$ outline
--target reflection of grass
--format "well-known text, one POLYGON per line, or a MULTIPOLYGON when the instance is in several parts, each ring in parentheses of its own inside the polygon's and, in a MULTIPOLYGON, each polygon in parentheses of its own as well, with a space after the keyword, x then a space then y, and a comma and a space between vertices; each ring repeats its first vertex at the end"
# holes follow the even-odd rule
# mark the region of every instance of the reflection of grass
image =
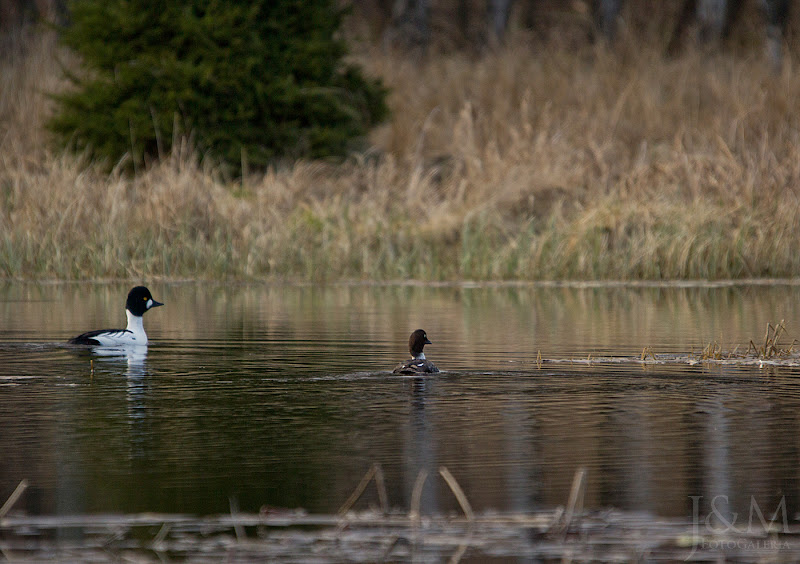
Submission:
POLYGON ((0 264, 0 276, 75 279, 90 277, 292 278, 547 279, 639 279, 797 276, 800 263, 800 200, 796 191, 800 153, 800 117, 790 110, 800 95, 800 76, 771 77, 759 61, 692 54, 668 62, 641 48, 622 57, 599 50, 541 52, 515 46, 477 61, 458 55, 432 57, 423 64, 379 55, 364 58, 365 65, 393 86, 393 120, 373 136, 380 155, 355 158, 341 165, 303 162, 233 182, 224 180, 212 164, 197 165, 190 146, 133 178, 104 173, 82 159, 50 152, 42 126, 50 107, 43 93, 60 89, 57 67, 44 40, 0 62, 7 87, 0 91, 0 264))

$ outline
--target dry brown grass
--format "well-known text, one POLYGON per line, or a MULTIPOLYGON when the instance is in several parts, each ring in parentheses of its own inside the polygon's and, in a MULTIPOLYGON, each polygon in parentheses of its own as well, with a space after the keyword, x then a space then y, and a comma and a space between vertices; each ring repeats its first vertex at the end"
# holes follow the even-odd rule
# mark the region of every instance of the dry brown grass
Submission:
POLYGON ((785 337, 787 332, 784 319, 775 326, 768 322, 766 329, 763 346, 760 347, 750 340, 749 346, 747 354, 751 353, 758 358, 767 359, 787 357, 793 354, 798 339, 794 339, 789 343, 779 343, 781 337, 785 337))
POLYGON ((198 166, 189 146, 133 178, 103 171, 80 158, 51 151, 43 126, 51 106, 45 93, 62 88, 55 53, 70 62, 49 37, 39 37, 0 64, 5 87, 0 95, 0 276, 30 278, 187 278, 396 279, 631 279, 792 277, 800 275, 800 149, 800 80, 789 61, 776 77, 761 58, 691 52, 668 60, 651 50, 625 47, 614 53, 601 48, 537 51, 522 42, 478 59, 458 54, 436 56, 421 62, 371 51, 361 58, 368 71, 383 77, 392 89, 392 120, 373 134, 374 152, 339 165, 305 162, 231 183, 222 180, 213 168, 198 166))

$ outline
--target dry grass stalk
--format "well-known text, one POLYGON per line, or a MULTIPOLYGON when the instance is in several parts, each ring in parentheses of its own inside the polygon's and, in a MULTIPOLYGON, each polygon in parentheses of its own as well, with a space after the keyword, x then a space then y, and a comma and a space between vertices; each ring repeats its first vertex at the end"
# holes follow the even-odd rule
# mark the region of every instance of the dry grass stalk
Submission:
POLYGON ((10 510, 19 498, 24 492, 28 486, 28 480, 23 479, 17 486, 3 505, 0 509, 0 519, 2 519, 10 510))
POLYGON ((466 496, 455 478, 445 466, 441 466, 439 469, 439 473, 448 485, 453 493, 466 517, 467 521, 472 521, 474 518, 474 513, 466 496))
POLYGON ((641 361, 646 361, 648 356, 654 361, 656 361, 657 360, 655 354, 651 346, 645 346, 642 351, 640 358, 641 361))
MULTIPOLYGON (((154 537, 152 542, 153 546, 158 547, 166 539, 168 534, 169 534, 172 526, 168 523, 163 523, 158 532, 154 537)), ((231 516, 234 517, 233 513, 231 516)))
POLYGON ((412 492, 410 508, 408 517, 411 522, 413 527, 419 527, 421 515, 420 513, 421 497, 423 488, 428 476, 428 471, 423 468, 418 473, 412 492))
POLYGON ((369 470, 365 474, 353 492, 338 510, 337 515, 342 516, 347 513, 361 496, 365 490, 370 481, 374 479, 375 481, 382 513, 387 515, 389 508, 388 501, 382 469, 380 463, 373 463, 369 470))
POLYGON ((700 354, 700 360, 723 360, 723 350, 721 345, 720 345, 715 341, 710 343, 704 347, 700 354))
POLYGON ((766 327, 763 345, 759 347, 751 338, 747 349, 744 353, 740 353, 738 344, 732 351, 725 353, 722 346, 715 341, 706 345, 698 355, 700 361, 742 359, 751 356, 763 360, 787 357, 795 353, 795 346, 799 340, 793 339, 789 344, 780 344, 780 339, 787 333, 785 321, 781 320, 776 326, 768 322, 766 327))
POLYGON ((575 516, 579 514, 582 510, 586 487, 586 469, 582 467, 576 470, 573 480, 568 501, 564 512, 559 514, 552 524, 549 532, 563 537, 569 529, 575 516))
POLYGON ((242 514, 199 517, 169 514, 119 514, 12 516, 5 519, 0 551, 25 561, 51 561, 54 554, 64 556, 66 549, 71 560, 104 561, 111 557, 118 560, 153 561, 153 554, 189 561, 229 561, 233 550, 237 559, 244 561, 295 561, 313 546, 316 561, 340 561, 343 554, 356 554, 366 561, 408 559, 408 549, 404 546, 397 555, 392 551, 399 546, 414 542, 416 561, 441 560, 459 543, 450 561, 457 562, 468 549, 472 559, 507 557, 524 554, 543 561, 639 561, 643 554, 656 561, 729 560, 753 562, 776 561, 797 561, 800 554, 800 529, 795 525, 773 531, 710 532, 700 539, 685 518, 668 519, 616 510, 580 514, 581 520, 573 523, 569 531, 580 536, 580 542, 546 534, 556 514, 548 509, 525 513, 489 512, 477 515, 473 523, 448 515, 429 516, 433 534, 413 529, 407 515, 378 515, 370 512, 347 519, 347 535, 338 534, 342 519, 334 515, 311 514, 298 510, 279 515, 242 514), (232 548, 230 541, 230 531, 234 522, 246 527, 256 527, 269 534, 253 536, 232 548), (85 534, 66 548, 59 532, 72 530, 81 527, 85 534), (155 526, 170 532, 156 542, 147 535, 155 526), (767 536, 781 542, 776 548, 757 545, 767 536), (721 550, 718 546, 727 542, 740 545, 721 550))
MULTIPOLYGON (((234 496, 229 496, 229 502, 230 514, 233 520, 235 520, 236 516, 239 512, 239 506, 238 499, 234 496)), ((239 523, 235 523, 234 528, 235 534, 238 541, 241 542, 246 539, 246 533, 244 527, 239 523)))
POLYGON ((421 62, 368 52, 361 62, 391 85, 393 119, 372 136, 376 151, 340 164, 301 162, 230 182, 210 163, 199 164, 188 141, 163 160, 130 179, 70 155, 52 152, 43 125, 52 109, 47 93, 63 88, 56 56, 76 64, 46 36, 39 36, 17 55, 0 60, 0 71, 8 82, 0 94, 0 276, 16 278, 282 278, 322 280, 344 278, 409 279, 632 279, 786 277, 800 274, 800 269, 800 137, 800 119, 793 102, 800 98, 800 77, 789 68, 777 78, 759 60, 689 52, 671 60, 638 45, 621 57, 602 49, 556 48, 543 52, 515 43, 476 60, 461 54, 433 56, 421 62))
POLYGON ((789 356, 794 351, 794 347, 798 339, 794 339, 788 346, 779 344, 779 340, 782 335, 786 333, 785 321, 782 320, 775 326, 768 322, 766 327, 763 347, 758 347, 751 339, 747 353, 748 355, 751 351, 758 358, 767 360, 772 358, 789 356))

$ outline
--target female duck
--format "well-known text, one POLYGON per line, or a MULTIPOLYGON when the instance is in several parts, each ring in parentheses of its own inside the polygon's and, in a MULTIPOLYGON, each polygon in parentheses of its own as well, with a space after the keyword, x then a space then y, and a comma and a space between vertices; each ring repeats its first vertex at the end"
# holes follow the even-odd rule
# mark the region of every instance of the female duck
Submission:
POLYGON ((394 369, 392 373, 401 374, 409 374, 432 373, 440 372, 439 370, 431 361, 426 359, 423 350, 425 344, 433 344, 428 339, 425 331, 421 329, 417 329, 411 335, 409 339, 409 349, 412 359, 403 362, 394 369))

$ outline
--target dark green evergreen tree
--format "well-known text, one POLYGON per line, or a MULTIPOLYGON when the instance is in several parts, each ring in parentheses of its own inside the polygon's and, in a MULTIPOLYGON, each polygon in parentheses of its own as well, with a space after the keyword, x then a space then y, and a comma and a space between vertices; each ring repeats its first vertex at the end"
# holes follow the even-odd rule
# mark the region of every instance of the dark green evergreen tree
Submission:
POLYGON ((251 166, 262 167, 281 158, 340 156, 387 114, 386 91, 379 81, 365 78, 359 69, 342 61, 347 49, 338 33, 343 14, 332 0, 80 0, 70 3, 70 23, 63 31, 63 42, 81 56, 86 68, 78 75, 69 75, 78 88, 56 97, 60 107, 49 125, 63 143, 112 164, 128 153, 137 165, 170 151, 174 139, 190 135, 199 151, 238 170, 244 156, 251 166))

